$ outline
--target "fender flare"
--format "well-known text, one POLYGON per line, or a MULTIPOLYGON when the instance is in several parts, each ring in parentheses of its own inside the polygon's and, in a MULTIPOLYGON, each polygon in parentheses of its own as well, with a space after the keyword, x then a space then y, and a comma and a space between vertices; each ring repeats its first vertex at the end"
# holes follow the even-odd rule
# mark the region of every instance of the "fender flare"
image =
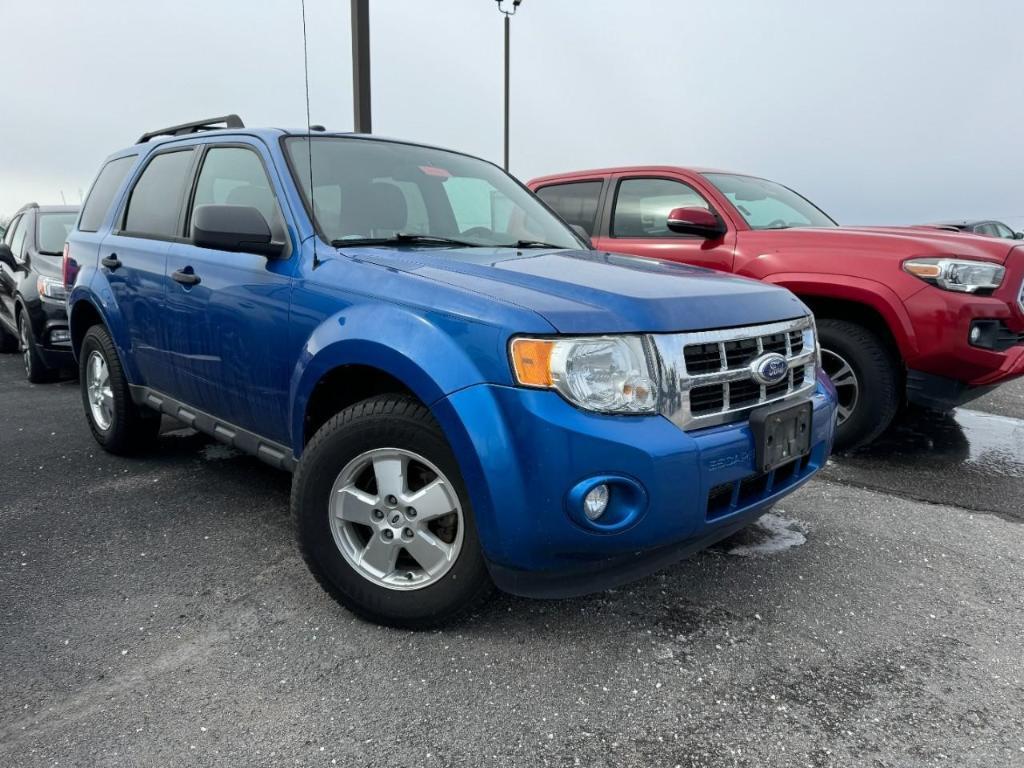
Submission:
POLYGON ((294 455, 298 459, 304 447, 304 427, 307 408, 317 383, 332 370, 349 365, 367 366, 384 372, 401 382, 433 412, 437 402, 457 390, 485 381, 485 377, 461 345, 428 318, 401 306, 358 305, 349 307, 326 318, 310 335, 302 349, 291 377, 289 422, 294 455), (383 341, 381 327, 390 329, 383 341))
MULTIPOLYGON (((126 371, 128 380, 133 383, 140 381, 138 371, 130 354, 131 346, 130 338, 122 314, 104 280, 100 291, 95 290, 95 277, 86 285, 76 284, 68 298, 68 310, 69 330, 73 339, 77 337, 80 330, 76 325, 76 314, 81 317, 80 311, 76 313, 76 309, 84 303, 89 305, 99 316, 111 337, 117 350, 121 364, 126 371)), ((77 349, 73 346, 72 350, 77 360, 77 349)))
POLYGON ((889 287, 876 281, 845 275, 828 275, 828 282, 823 282, 823 275, 811 273, 779 273, 765 276, 762 281, 786 288, 798 296, 840 300, 867 305, 876 311, 886 323, 903 359, 912 358, 917 352, 918 345, 915 330, 901 298, 889 287))

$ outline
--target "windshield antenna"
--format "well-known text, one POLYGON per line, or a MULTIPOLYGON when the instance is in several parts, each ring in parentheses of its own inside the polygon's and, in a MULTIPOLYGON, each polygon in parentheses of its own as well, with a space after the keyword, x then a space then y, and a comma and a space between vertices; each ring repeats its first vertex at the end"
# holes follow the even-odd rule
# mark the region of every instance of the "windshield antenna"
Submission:
POLYGON ((312 131, 310 109, 308 55, 305 0, 301 0, 305 90, 307 134, 307 144, 310 212, 311 219, 314 224, 313 249, 313 269, 317 268, 320 264, 317 251, 317 241, 318 237, 315 224, 315 210, 313 178, 312 147, 312 131))

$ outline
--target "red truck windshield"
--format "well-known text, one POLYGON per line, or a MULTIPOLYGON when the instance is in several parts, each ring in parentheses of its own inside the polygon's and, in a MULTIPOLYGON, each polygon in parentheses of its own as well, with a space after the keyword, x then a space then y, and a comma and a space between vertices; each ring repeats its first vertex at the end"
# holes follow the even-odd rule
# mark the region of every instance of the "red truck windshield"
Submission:
POLYGON ((806 199, 786 187, 764 179, 740 175, 717 173, 705 173, 704 175, 733 205, 752 229, 783 229, 791 227, 836 227, 837 223, 806 199))

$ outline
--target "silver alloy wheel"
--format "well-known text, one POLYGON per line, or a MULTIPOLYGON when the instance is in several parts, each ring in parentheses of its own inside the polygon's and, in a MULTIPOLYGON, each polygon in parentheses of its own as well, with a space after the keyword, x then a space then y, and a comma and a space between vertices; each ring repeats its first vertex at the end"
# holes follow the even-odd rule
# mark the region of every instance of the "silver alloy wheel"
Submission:
POLYGON ((837 391, 838 425, 842 425, 851 415, 857 406, 860 394, 860 388, 859 381, 854 370, 847 360, 834 351, 823 347, 821 351, 822 357, 822 366, 830 378, 837 391))
POLYGON ((449 571, 460 553, 464 535, 463 511, 453 485, 438 468, 422 456, 404 449, 382 448, 365 452, 352 460, 341 470, 332 488, 328 514, 332 533, 339 551, 356 572, 376 585, 395 590, 415 590, 437 582, 449 571))
POLYGON ((86 386, 92 419, 98 428, 102 431, 107 431, 112 424, 114 402, 107 362, 101 353, 95 350, 90 353, 86 368, 86 386))
POLYGON ((32 365, 31 358, 31 351, 28 333, 28 322, 23 312, 19 318, 19 333, 21 346, 23 357, 23 363, 27 375, 31 375, 31 369, 32 365))

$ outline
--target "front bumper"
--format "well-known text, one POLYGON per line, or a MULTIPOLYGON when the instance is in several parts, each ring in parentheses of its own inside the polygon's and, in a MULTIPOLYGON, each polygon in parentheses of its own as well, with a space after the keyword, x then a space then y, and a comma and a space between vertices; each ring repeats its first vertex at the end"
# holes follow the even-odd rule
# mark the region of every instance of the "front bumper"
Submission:
POLYGON ((65 341, 53 341, 55 332, 68 332, 69 326, 66 306, 63 302, 45 301, 37 298, 26 303, 26 308, 39 354, 46 366, 53 369, 74 367, 75 363, 72 353, 70 338, 65 341))
POLYGON ((435 405, 435 411, 455 451, 467 485, 483 550, 495 582, 505 591, 528 596, 555 597, 595 592, 644 576, 726 536, 762 515, 773 503, 807 481, 826 461, 833 439, 836 403, 830 384, 820 381, 812 398, 814 410, 810 457, 779 472, 761 476, 754 469, 754 443, 746 421, 686 433, 661 416, 606 416, 580 411, 552 392, 480 384, 458 392, 435 405), (593 476, 619 477, 644 489, 644 506, 629 525, 612 531, 592 530, 569 515, 569 490, 593 476))
MULTIPOLYGON (((1024 343, 1016 344, 1001 352, 970 345, 968 338, 974 320, 999 320, 1009 333, 1024 334, 1024 250, 1015 249, 1006 263, 1007 272, 1001 287, 990 296, 979 296, 942 290, 928 285, 904 301, 913 323, 917 345, 916 353, 907 357, 906 363, 912 374, 951 380, 962 385, 964 400, 977 396, 969 390, 994 386, 1005 381, 1024 375, 1024 343)), ((912 387, 908 393, 911 399, 916 401, 916 389, 912 387)))

